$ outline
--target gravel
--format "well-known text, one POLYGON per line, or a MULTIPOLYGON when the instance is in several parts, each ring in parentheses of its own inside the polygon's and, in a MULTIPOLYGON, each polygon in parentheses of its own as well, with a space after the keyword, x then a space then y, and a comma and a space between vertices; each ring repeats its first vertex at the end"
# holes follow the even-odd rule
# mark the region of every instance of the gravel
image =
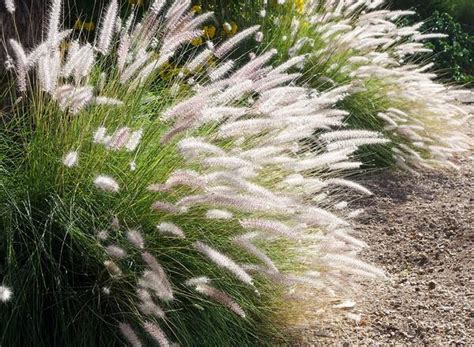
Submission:
POLYGON ((342 320, 323 318, 305 330, 302 345, 357 345, 392 344, 411 345, 415 344, 468 346, 474 344, 474 181, 474 162, 472 157, 460 163, 461 169, 457 172, 438 171, 421 173, 418 177, 411 174, 385 172, 366 178, 366 184, 376 195, 357 203, 366 210, 365 217, 359 220, 356 229, 356 235, 371 246, 361 254, 364 259, 384 269, 390 278, 386 282, 364 283, 359 295, 353 298, 358 304, 342 320), (320 331, 325 331, 325 337, 321 336, 320 331))

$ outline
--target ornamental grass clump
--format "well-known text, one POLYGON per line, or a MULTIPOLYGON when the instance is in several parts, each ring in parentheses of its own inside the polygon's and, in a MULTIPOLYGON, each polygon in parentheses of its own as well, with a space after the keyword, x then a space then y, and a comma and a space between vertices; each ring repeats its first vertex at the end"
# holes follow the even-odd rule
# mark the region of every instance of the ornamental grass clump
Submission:
MULTIPOLYGON (((348 86, 346 98, 338 103, 338 107, 348 112, 347 123, 354 128, 381 132, 392 141, 390 145, 365 148, 364 155, 371 155, 364 160, 375 160, 380 164, 394 163, 399 167, 410 170, 443 166, 452 167, 455 155, 472 147, 472 141, 463 132, 463 128, 472 125, 474 96, 472 91, 443 84, 437 80, 437 75, 432 71, 433 64, 427 62, 431 50, 423 42, 443 38, 446 34, 421 32, 422 23, 406 26, 402 24, 404 18, 415 13, 410 11, 392 11, 384 9, 385 1, 381 0, 309 0, 305 1, 265 1, 246 4, 239 2, 229 6, 230 12, 222 9, 226 17, 234 17, 245 26, 247 21, 261 23, 265 44, 278 48, 279 53, 275 61, 284 62, 296 56, 306 55, 304 61, 296 65, 297 71, 303 71, 303 82, 320 91, 341 86, 348 86), (262 11, 256 11, 254 7, 260 7, 262 11)), ((204 1, 212 8, 220 6, 215 0, 204 1)), ((255 45, 246 49, 256 49, 255 45)))
POLYGON ((371 194, 366 188, 344 178, 344 173, 362 165, 352 158, 359 145, 387 142, 377 132, 343 130, 346 113, 334 106, 346 96, 346 86, 322 92, 294 83, 301 75, 287 72, 291 64, 272 67, 269 62, 276 53, 273 49, 242 65, 227 58, 244 40, 252 40, 259 27, 252 27, 219 44, 196 48, 189 42, 202 35, 201 25, 212 17, 207 13, 197 15, 189 11, 190 1, 154 1, 142 16, 133 13, 121 21, 117 0, 111 0, 100 19, 97 37, 91 42, 82 42, 60 26, 61 0, 51 2, 44 41, 29 51, 13 38, 8 41, 8 50, 13 57, 15 86, 8 90, 11 102, 0 131, 0 197, 2 300, 0 312, 1 338, 4 345, 116 345, 127 341, 131 345, 254 345, 258 340, 275 336, 278 311, 291 299, 301 300, 300 308, 317 302, 326 295, 338 296, 350 289, 358 277, 382 278, 382 271, 355 258, 364 243, 351 236, 350 220, 361 212, 351 210, 347 202, 357 194, 371 194), (180 67, 178 73, 163 78, 162 70, 172 63, 180 67), (317 139, 305 140, 316 133, 317 139))

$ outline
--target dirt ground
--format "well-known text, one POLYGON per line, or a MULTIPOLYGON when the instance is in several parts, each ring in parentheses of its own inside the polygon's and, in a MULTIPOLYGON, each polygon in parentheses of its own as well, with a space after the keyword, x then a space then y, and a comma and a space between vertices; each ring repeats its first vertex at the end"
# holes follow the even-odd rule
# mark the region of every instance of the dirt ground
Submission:
POLYGON ((307 330, 304 345, 385 345, 474 346, 474 158, 470 157, 460 162, 461 168, 460 172, 425 172, 416 177, 410 174, 385 172, 369 176, 364 184, 374 192, 375 196, 358 202, 367 211, 356 227, 356 234, 371 246, 361 254, 364 259, 386 270, 389 281, 364 284, 361 293, 352 299, 358 303, 353 308, 347 309, 346 317, 341 321, 320 321, 307 330))

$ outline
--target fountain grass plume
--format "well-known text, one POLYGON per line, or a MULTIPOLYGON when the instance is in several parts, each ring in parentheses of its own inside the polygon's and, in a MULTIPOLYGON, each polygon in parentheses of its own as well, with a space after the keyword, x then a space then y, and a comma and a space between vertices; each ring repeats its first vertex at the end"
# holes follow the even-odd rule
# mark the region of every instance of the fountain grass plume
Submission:
MULTIPOLYGON (((244 27, 260 23, 264 34, 264 43, 260 47, 272 46, 278 48, 278 56, 275 60, 284 64, 305 53, 305 59, 295 66, 295 71, 303 71, 302 83, 308 83, 315 88, 322 91, 342 85, 350 85, 347 96, 337 106, 349 112, 345 122, 354 129, 376 130, 391 140, 390 144, 362 148, 366 164, 390 165, 395 164, 400 168, 414 172, 422 169, 440 167, 455 167, 456 155, 472 148, 473 143, 464 132, 463 128, 472 126, 473 103, 474 97, 472 91, 441 83, 429 62, 431 51, 423 42, 445 37, 443 33, 420 32, 421 23, 408 26, 402 25, 404 17, 412 15, 412 11, 392 11, 384 8, 386 1, 363 0, 313 1, 259 2, 246 3, 230 2, 223 10, 216 1, 208 0, 204 5, 235 19, 244 27)), ((259 50, 258 46, 247 45, 246 50, 259 50)))
MULTIPOLYGON (((344 126, 344 115, 334 105, 345 96, 345 87, 321 92, 308 87, 293 87, 299 75, 286 72, 287 66, 273 68, 268 62, 273 50, 240 67, 221 59, 251 34, 236 36, 208 51, 196 49, 189 43, 209 14, 193 15, 186 1, 166 5, 156 0, 149 11, 129 21, 116 21, 116 0, 105 11, 99 36, 93 45, 83 42, 66 31, 60 40, 57 12, 61 2, 53 1, 49 34, 29 63, 31 70, 25 77, 17 63, 16 75, 29 80, 26 92, 21 81, 18 92, 11 91, 12 113, 1 129, 0 223, 3 229, 1 255, 5 284, 15 293, 0 314, 2 341, 9 345, 113 345, 127 341, 134 346, 178 343, 184 345, 251 345, 279 334, 278 313, 291 296, 297 300, 299 291, 340 295, 355 285, 357 276, 381 277, 381 271, 353 257, 363 244, 350 236, 350 223, 345 220, 355 213, 341 203, 352 188, 366 193, 360 185, 343 179, 345 169, 359 165, 352 158, 359 145, 382 140, 379 134, 366 132, 336 132, 344 126), (304 142, 310 133, 328 134, 317 143, 304 142), (352 142, 330 149, 326 142, 332 139, 352 142), (169 77, 165 66, 173 61, 180 70, 169 77), (61 41, 69 40, 69 52, 61 50, 61 41), (20 327, 32 333, 18 335, 20 327), (320 195, 315 197, 307 187, 313 188, 320 195)), ((304 300, 316 303, 317 294, 304 300)))

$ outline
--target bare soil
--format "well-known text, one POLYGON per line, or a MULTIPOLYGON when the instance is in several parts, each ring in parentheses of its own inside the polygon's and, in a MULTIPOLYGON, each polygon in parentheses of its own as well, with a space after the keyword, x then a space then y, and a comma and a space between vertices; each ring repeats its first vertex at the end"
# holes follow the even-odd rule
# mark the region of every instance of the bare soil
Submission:
POLYGON ((352 299, 357 302, 355 307, 347 310, 346 319, 333 321, 321 320, 306 330, 303 345, 414 345, 445 346, 449 345, 474 346, 474 162, 472 157, 460 162, 461 170, 457 172, 438 171, 422 173, 418 176, 402 173, 383 172, 366 178, 365 185, 373 190, 375 196, 358 202, 367 211, 356 227, 356 235, 370 245, 361 255, 364 259, 386 270, 390 279, 384 282, 364 283, 362 292, 352 299))

